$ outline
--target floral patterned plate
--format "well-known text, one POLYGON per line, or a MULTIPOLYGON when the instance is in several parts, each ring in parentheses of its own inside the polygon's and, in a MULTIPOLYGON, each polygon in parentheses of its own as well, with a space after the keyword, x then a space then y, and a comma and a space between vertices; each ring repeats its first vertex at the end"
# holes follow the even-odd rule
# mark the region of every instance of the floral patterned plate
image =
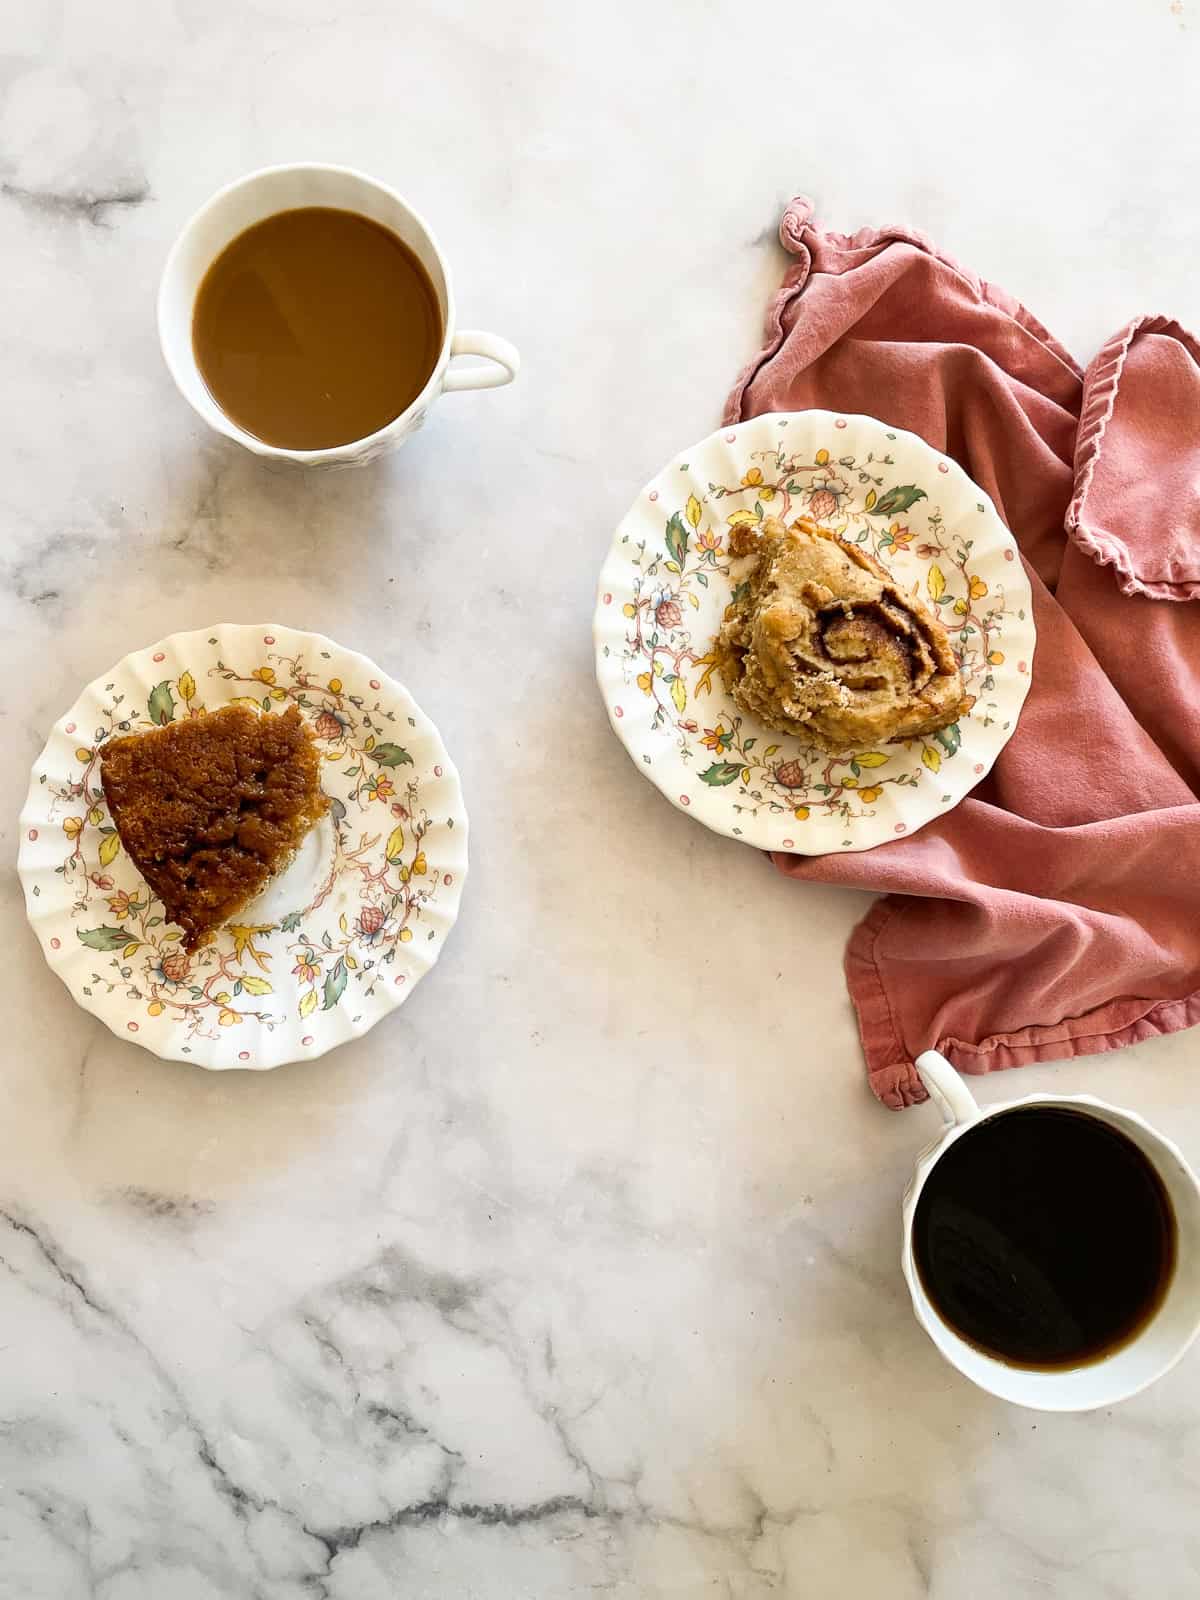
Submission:
POLYGON ((458 777, 436 730, 403 689, 364 657, 317 635, 277 626, 223 626, 175 635, 131 655, 89 686, 55 728, 34 769, 21 824, 19 867, 29 917, 49 963, 79 1002, 117 1032, 162 1056, 212 1068, 266 1068, 317 1055, 364 1032, 403 1001, 437 958, 456 917, 467 866, 467 824, 458 777), (285 872, 210 943, 189 955, 119 842, 100 785, 99 751, 113 735, 169 722, 230 703, 246 703, 271 714, 295 702, 309 722, 325 762, 321 780, 332 805, 285 872))
POLYGON ((594 627, 598 681, 615 731, 640 770, 675 804, 713 829, 762 848, 812 855, 863 850, 916 830, 960 801, 988 771, 1014 729, 1029 686, 1035 639, 1030 589, 1013 540, 988 498, 958 466, 915 436, 867 417, 811 412, 765 415, 714 434, 674 460, 644 489, 620 525, 602 571, 594 627), (749 564, 729 555, 730 531, 774 514, 789 522, 803 513, 877 556, 900 586, 923 597, 948 629, 973 705, 966 719, 932 736, 829 756, 796 737, 774 732, 738 711, 716 668, 712 642, 749 564))

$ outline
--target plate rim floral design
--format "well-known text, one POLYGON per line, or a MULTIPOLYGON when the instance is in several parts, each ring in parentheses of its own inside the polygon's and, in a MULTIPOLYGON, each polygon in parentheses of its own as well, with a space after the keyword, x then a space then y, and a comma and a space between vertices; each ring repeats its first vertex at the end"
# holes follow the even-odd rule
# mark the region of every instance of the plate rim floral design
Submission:
POLYGON ((21 819, 18 867, 27 916, 49 966, 76 1001, 118 1035, 162 1058, 214 1070, 264 1070, 320 1056, 365 1032, 402 1004, 438 959, 459 912, 468 866, 468 823, 459 776, 436 727, 405 688, 367 656, 314 631, 272 623, 222 623, 173 633, 129 654, 85 686, 52 729, 32 768, 21 819), (249 696, 269 705, 294 698, 313 724, 331 774, 357 762, 357 773, 343 800, 346 774, 325 784, 335 804, 328 865, 309 905, 267 925, 223 929, 212 952, 207 946, 185 958, 165 942, 179 937, 143 881, 121 850, 98 785, 95 755, 123 706, 136 728, 174 719, 206 700, 211 708, 249 696), (205 1006, 221 1005, 220 1022, 252 1022, 252 1029, 219 1026, 198 1034, 186 992, 175 1015, 170 996, 199 978, 177 971, 202 958, 224 970, 217 982, 262 999, 263 1011, 244 1010, 255 1001, 203 993, 205 1006), (84 902, 106 923, 132 924, 131 945, 139 944, 156 986, 103 972, 104 987, 88 981, 93 968, 131 957, 111 942, 119 927, 80 927, 84 902), (96 858, 82 899, 61 862, 66 842, 76 877, 96 858), (349 891, 361 882, 362 906, 348 904, 349 891), (258 660, 289 664, 290 679, 258 660), (336 925, 321 921, 341 907, 336 925), (133 902, 119 916, 113 902, 133 902), (385 741, 393 726, 402 744, 385 741), (129 881, 117 889, 112 872, 129 881))
MULTIPOLYGON (((640 491, 616 529, 600 573, 593 623, 596 677, 612 728, 636 766, 675 806, 715 831, 758 848, 808 855, 855 853, 912 833, 959 803, 986 775, 1016 727, 1030 686, 1036 638, 1030 585, 1013 537, 987 495, 956 462, 912 432, 861 414, 817 410, 769 413, 719 428, 668 462, 640 491), (784 469, 789 474, 811 473, 806 492, 818 521, 830 526, 840 516, 874 528, 866 547, 906 568, 905 585, 919 566, 933 604, 987 696, 956 728, 925 740, 917 763, 909 745, 891 744, 835 764, 849 768, 816 798, 790 809, 787 794, 802 767, 810 790, 817 753, 790 739, 739 713, 716 677, 710 642, 734 583, 714 501, 747 493, 756 500, 754 512, 738 511, 731 520, 753 520, 780 510, 757 502, 784 490, 768 486, 754 461, 780 457, 792 440, 810 445, 813 461, 784 469), (910 552, 911 529, 886 520, 890 507, 927 523, 932 544, 910 552), (777 750, 781 754, 768 783, 755 790, 752 765, 777 750), (836 807, 853 783, 875 809, 836 807), (700 695, 714 724, 699 740, 700 695), (646 578, 659 574, 647 614, 646 578), (756 745, 761 751, 741 767, 742 751, 756 745), (985 569, 995 589, 984 608, 975 597, 990 594, 985 569), (648 694, 655 711, 644 716, 648 694)), ((790 480, 785 487, 800 497, 803 486, 790 480)), ((804 508, 792 503, 788 520, 804 508)))

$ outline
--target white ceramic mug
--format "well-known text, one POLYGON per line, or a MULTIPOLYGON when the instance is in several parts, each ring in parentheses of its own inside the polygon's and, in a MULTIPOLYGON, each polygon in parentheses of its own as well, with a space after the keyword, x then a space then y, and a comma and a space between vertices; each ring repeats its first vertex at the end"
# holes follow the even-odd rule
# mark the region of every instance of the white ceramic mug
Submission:
POLYGON ((1177 1147, 1137 1115, 1090 1096, 1031 1095, 984 1109, 977 1104, 959 1074, 941 1054, 929 1050, 916 1059, 916 1068, 945 1122, 939 1135, 922 1153, 904 1198, 902 1265, 917 1318, 944 1358, 983 1389, 1016 1404, 1047 1411, 1083 1411, 1108 1406, 1134 1395, 1168 1371, 1184 1353, 1200 1329, 1200 1183, 1177 1147), (942 1156, 961 1137, 980 1122, 1016 1109, 1041 1106, 1076 1110, 1100 1119, 1130 1138, 1154 1166, 1169 1196, 1177 1224, 1176 1259, 1173 1275, 1160 1307, 1133 1339, 1097 1361, 1067 1369, 1039 1371, 1007 1365, 969 1344, 942 1318, 925 1293, 913 1254, 914 1217, 923 1187, 942 1156))
POLYGON ((293 164, 258 170, 218 192, 187 223, 172 249, 164 269, 158 296, 158 329, 166 364, 182 394, 209 426, 261 456, 306 464, 348 464, 366 461, 397 446, 421 425, 431 404, 444 392, 495 387, 511 382, 519 369, 519 354, 507 340, 485 332, 456 330, 454 297, 448 265, 428 225, 393 189, 349 168, 318 164, 293 164), (422 391, 401 415, 373 434, 346 444, 319 450, 284 449, 265 443, 234 423, 215 402, 196 365, 192 342, 192 320, 196 295, 209 266, 234 238, 251 226, 281 211, 317 205, 356 212, 390 229, 416 254, 436 290, 445 331, 436 363, 422 391), (450 359, 461 354, 486 357, 491 365, 448 370, 450 359))

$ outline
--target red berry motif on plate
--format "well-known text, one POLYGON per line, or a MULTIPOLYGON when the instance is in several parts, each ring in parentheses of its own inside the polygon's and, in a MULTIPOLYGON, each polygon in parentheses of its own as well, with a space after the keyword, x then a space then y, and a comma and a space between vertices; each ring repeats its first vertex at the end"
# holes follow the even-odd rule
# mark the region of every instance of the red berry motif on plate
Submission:
POLYGON ((808 779, 806 764, 799 760, 790 760, 777 766, 774 773, 775 781, 783 787, 789 789, 800 789, 806 787, 808 779))
POLYGON ((159 963, 162 974, 169 981, 175 983, 182 983, 187 979, 190 969, 191 959, 188 953, 178 950, 164 955, 159 963))
POLYGON ((345 730, 342 723, 335 714, 328 710, 323 710, 316 719, 313 725, 313 732, 317 738, 325 740, 336 740, 343 737, 345 730))

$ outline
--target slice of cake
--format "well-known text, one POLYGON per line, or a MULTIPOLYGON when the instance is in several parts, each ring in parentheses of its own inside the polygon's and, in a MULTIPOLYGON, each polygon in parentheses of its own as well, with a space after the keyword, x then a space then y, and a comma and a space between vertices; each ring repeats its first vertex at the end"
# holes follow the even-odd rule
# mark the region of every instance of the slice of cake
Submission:
POLYGON ((258 714, 244 707, 229 706, 182 721, 112 740, 102 750, 101 777, 107 803, 123 847, 163 905, 165 918, 184 929, 184 949, 193 950, 246 905, 291 858, 302 839, 329 807, 319 781, 320 756, 296 706, 281 715, 258 714))

